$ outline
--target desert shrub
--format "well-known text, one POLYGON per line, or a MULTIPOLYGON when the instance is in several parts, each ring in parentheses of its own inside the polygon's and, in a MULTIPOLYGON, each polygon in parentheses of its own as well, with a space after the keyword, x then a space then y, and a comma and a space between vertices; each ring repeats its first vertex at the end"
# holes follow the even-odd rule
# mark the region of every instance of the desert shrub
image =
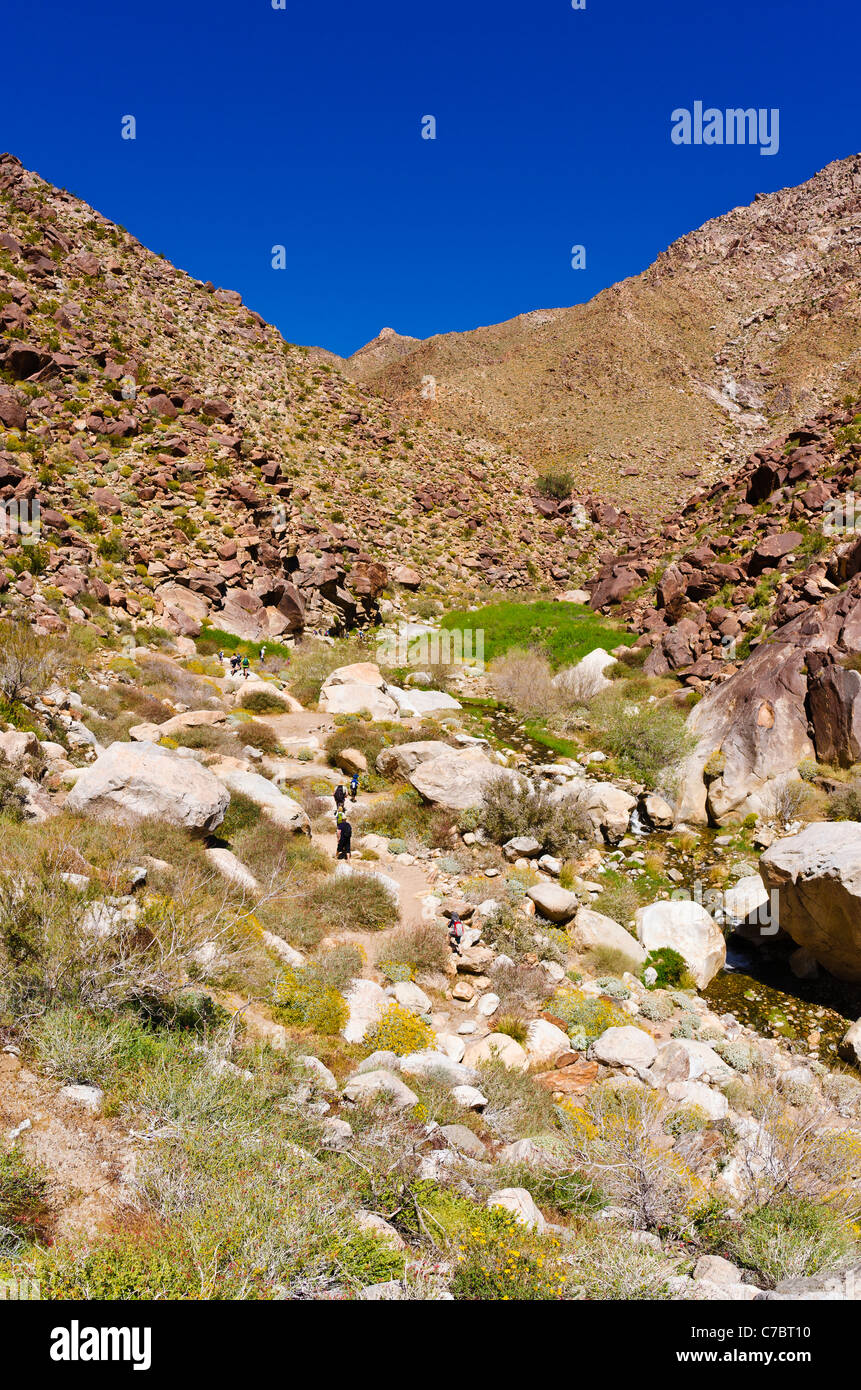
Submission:
POLYGON ((501 1015, 527 1022, 536 1017, 555 988, 555 981, 541 965, 528 963, 495 964, 492 973, 493 987, 500 1000, 499 1011, 501 1015))
POLYGON ((309 966, 318 982, 324 987, 343 992, 352 980, 361 975, 365 961, 361 949, 354 944, 344 943, 319 952, 309 961, 309 966))
POLYGON ((450 954, 446 929, 433 922, 421 922, 400 927, 393 932, 386 942, 385 951, 386 963, 402 963, 413 973, 424 971, 445 971, 450 954))
POLYGON ((593 904, 594 909, 604 915, 611 918, 627 928, 629 923, 634 919, 640 903, 636 890, 630 881, 620 875, 609 872, 603 878, 603 891, 593 904))
POLYGON ((12 1253, 23 1242, 42 1240, 48 1236, 50 1224, 49 1183, 48 1175, 41 1166, 28 1160, 18 1148, 13 1147, 9 1152, 0 1151, 0 1256, 12 1253))
POLYGON ((271 714, 284 714, 287 710, 287 704, 274 689, 270 691, 258 689, 241 693, 240 707, 254 714, 264 715, 271 714))
POLYGON ((716 1040, 713 1045, 715 1050, 722 1059, 737 1072, 741 1074, 746 1074, 754 1068, 757 1058, 757 1051, 752 1045, 741 1040, 716 1040))
POLYGON ((861 821, 861 782, 854 781, 837 788, 829 797, 827 803, 827 814, 829 819, 835 821, 861 821))
POLYGON ((634 1021, 630 1015, 618 1009, 605 998, 588 995, 573 987, 563 986, 551 997, 547 1009, 563 1022, 572 1039, 572 1043, 582 1050, 592 1041, 612 1027, 633 1025, 634 1021))
POLYGON ((182 730, 178 730, 174 736, 173 742, 178 746, 194 749, 224 753, 239 752, 239 746, 233 732, 228 729, 202 725, 182 730))
POLYGON ((232 843, 239 834, 257 826, 263 818, 263 811, 251 798, 242 793, 233 792, 223 820, 218 828, 219 837, 232 843))
POLYGON ((573 472, 568 468, 558 466, 548 468, 536 477, 535 483, 536 491, 543 497, 554 500, 562 501, 569 497, 575 485, 575 478, 573 472))
POLYGON ((517 960, 525 954, 535 951, 535 932, 533 920, 514 910, 506 904, 499 903, 496 908, 484 921, 482 932, 484 941, 498 952, 517 960))
POLYGON ((494 1031, 509 1036, 521 1045, 525 1043, 528 1032, 528 1023, 523 1018, 513 1014, 506 1013, 494 1019, 494 1031))
POLYGON ((364 1042, 369 1054, 377 1050, 390 1051, 400 1056, 404 1056, 431 1048, 434 1041, 433 1029, 422 1019, 394 1001, 377 1022, 365 1034, 364 1042))
POLYGON ((674 1011, 673 1004, 666 994, 656 992, 647 996, 640 1001, 640 1015, 650 1021, 657 1022, 663 1022, 672 1017, 674 1011))
POLYGON ((531 1234, 509 1214, 500 1212, 496 1221, 483 1220, 468 1227, 461 1236, 458 1244, 452 1290, 456 1298, 471 1301, 544 1301, 564 1298, 567 1281, 567 1269, 558 1257, 558 1241, 531 1234))
POLYGON ((596 1183, 605 1195, 630 1211, 635 1228, 651 1230, 679 1230, 683 1225, 696 1188, 694 1177, 676 1155, 665 1152, 664 1127, 667 1112, 665 1100, 655 1093, 636 1090, 615 1093, 596 1087, 587 1097, 583 1110, 565 1106, 561 1122, 566 1168, 574 1168, 596 1183))
POLYGON ((593 973, 603 975, 618 976, 628 973, 636 975, 640 968, 638 961, 633 955, 628 955, 623 949, 606 945, 599 945, 590 949, 586 955, 586 962, 593 973))
POLYGON ((279 752, 280 746, 277 735, 270 726, 254 718, 243 722, 238 731, 237 735, 241 743, 256 749, 265 754, 275 754, 279 752))
POLYGON ((16 773, 0 765, 0 815, 8 822, 21 822, 24 818, 24 807, 26 803, 26 794, 18 786, 19 777, 16 773))
POLYGON ((552 789, 545 785, 534 786, 525 778, 500 773, 486 784, 482 803, 482 821, 489 835, 499 844, 517 836, 530 834, 540 841, 546 851, 564 855, 576 854, 590 834, 590 823, 577 798, 573 796, 554 798, 552 789))
POLYGON ((650 988, 667 989, 680 987, 688 977, 688 967, 680 953, 669 947, 663 947, 649 953, 643 969, 653 969, 656 973, 656 979, 650 988))
POLYGON ((537 652, 515 648, 493 661, 490 667, 490 676, 496 697, 519 714, 525 716, 548 716, 559 707, 559 694, 553 683, 553 671, 548 659, 537 652))
POLYGON ((609 665, 606 675, 593 667, 591 670, 578 665, 565 668, 555 677, 555 687, 562 702, 567 706, 580 706, 590 704, 606 687, 605 682, 614 668, 609 665))
POLYGON ((547 1132, 553 1128, 555 1111, 551 1094, 539 1085, 531 1075, 506 1066, 497 1056, 479 1064, 479 1086, 488 1101, 482 1117, 496 1137, 506 1142, 547 1132))
POLYGON ((692 752, 696 742, 686 729, 684 716, 675 706, 659 703, 632 703, 614 688, 598 696, 591 705, 592 715, 600 732, 601 746, 614 755, 621 770, 653 789, 665 770, 678 765, 692 752))
POLYGON ((57 638, 37 636, 29 624, 4 619, 0 624, 0 694, 9 705, 14 705, 27 692, 37 697, 67 670, 70 663, 69 654, 57 638))
POLYGON ((630 1233, 603 1222, 591 1222, 582 1225, 566 1249, 566 1259, 569 1269, 570 1296, 596 1300, 616 1300, 621 1301, 666 1299, 671 1296, 667 1263, 661 1252, 631 1241, 630 1233))
POLYGON ((347 1022, 348 1012, 346 1002, 338 990, 324 983, 318 976, 312 964, 302 968, 287 968, 281 973, 275 987, 276 1015, 286 1023, 299 1027, 308 1027, 321 1034, 332 1035, 338 1034, 347 1022))
POLYGON ((427 844, 434 844, 435 813, 422 800, 419 794, 411 786, 397 787, 391 796, 378 800, 362 818, 363 832, 380 834, 391 840, 396 839, 403 841, 407 846, 411 840, 427 844))
POLYGON ((858 1250, 857 1236, 841 1215, 830 1206, 804 1199, 785 1197, 747 1214, 739 1228, 734 1228, 730 1241, 730 1252, 740 1263, 763 1275, 771 1286, 783 1279, 808 1277, 833 1268, 858 1250))
POLYGON ((355 872, 348 875, 333 875, 312 889, 305 899, 305 906, 325 920, 331 931, 358 930, 381 930, 395 925, 398 917, 397 903, 386 885, 372 873, 355 872))
POLYGON ((764 1081, 749 1087, 749 1101, 756 1124, 739 1131, 735 1153, 740 1190, 749 1206, 760 1208, 788 1198, 820 1204, 827 1201, 838 1212, 855 1221, 861 1213, 861 1141, 855 1132, 834 1129, 823 1106, 815 1103, 788 1109, 785 1100, 773 1086, 764 1081))
POLYGON ((813 803, 813 795, 808 785, 802 780, 777 783, 771 790, 769 798, 769 812, 773 818, 783 823, 788 823, 804 815, 813 803))

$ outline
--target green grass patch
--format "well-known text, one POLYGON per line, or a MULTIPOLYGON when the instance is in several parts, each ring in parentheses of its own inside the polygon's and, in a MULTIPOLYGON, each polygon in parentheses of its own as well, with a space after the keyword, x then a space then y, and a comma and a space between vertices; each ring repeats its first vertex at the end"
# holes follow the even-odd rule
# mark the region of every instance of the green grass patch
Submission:
POLYGON ((583 605, 551 601, 540 601, 528 604, 508 602, 489 605, 473 611, 460 610, 448 613, 440 620, 443 629, 483 630, 485 661, 492 661, 512 648, 535 647, 543 649, 556 669, 573 664, 598 647, 608 649, 633 643, 634 636, 583 605))

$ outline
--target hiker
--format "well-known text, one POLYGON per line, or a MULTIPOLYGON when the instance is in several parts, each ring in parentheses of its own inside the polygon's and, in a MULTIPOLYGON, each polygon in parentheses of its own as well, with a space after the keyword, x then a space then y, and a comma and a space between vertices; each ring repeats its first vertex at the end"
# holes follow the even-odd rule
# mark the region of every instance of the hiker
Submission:
POLYGON ((262 645, 260 649, 260 659, 261 665, 265 665, 266 651, 265 645, 262 645))
POLYGON ((346 817, 345 810, 339 806, 336 809, 334 814, 336 827, 339 829, 342 823, 345 821, 346 817))
POLYGON ((244 679, 247 679, 250 671, 250 662, 247 655, 242 658, 242 670, 244 679))
POLYGON ((356 800, 359 787, 359 776, 358 772, 354 772, 351 777, 349 790, 351 799, 354 803, 356 800))
POLYGON ((230 668, 233 675, 237 674, 239 669, 240 659, 239 654, 234 654, 230 659, 230 668))
POLYGON ((222 649, 218 649, 217 658, 219 662, 223 665, 224 661, 224 653, 222 649))
POLYGON ((337 808, 343 809, 346 801, 346 791, 343 785, 339 784, 335 789, 334 794, 334 798, 337 808))
POLYGON ((452 950, 456 955, 461 956, 460 946, 464 935, 464 926, 459 916, 455 912, 450 919, 448 929, 449 943, 452 950))
POLYGON ((337 850, 337 858, 340 860, 345 860, 349 861, 351 856, 351 847, 352 827, 349 821, 344 818, 339 827, 337 850))

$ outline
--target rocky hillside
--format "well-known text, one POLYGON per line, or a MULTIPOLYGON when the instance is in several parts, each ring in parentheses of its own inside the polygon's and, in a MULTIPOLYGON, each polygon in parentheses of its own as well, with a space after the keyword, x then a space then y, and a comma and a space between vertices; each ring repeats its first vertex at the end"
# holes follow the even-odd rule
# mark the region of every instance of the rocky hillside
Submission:
POLYGON ((533 505, 522 463, 505 450, 401 413, 300 348, 292 347, 233 291, 194 281, 77 199, 49 185, 9 155, 0 158, 0 486, 4 503, 40 502, 42 534, 38 547, 22 547, 6 527, 0 585, 46 628, 84 620, 88 603, 134 619, 156 620, 170 631, 193 632, 204 617, 247 639, 351 627, 376 615, 379 598, 405 588, 467 599, 485 583, 523 588, 569 575, 572 529, 550 523, 533 505))
POLYGON ((586 305, 529 312, 500 325, 431 337, 404 354, 401 339, 394 360, 371 345, 348 362, 346 369, 394 403, 405 404, 522 454, 535 467, 562 461, 575 466, 581 488, 638 504, 647 514, 668 514, 689 491, 692 475, 712 481, 777 429, 812 413, 858 379, 861 344, 861 244, 858 227, 861 204, 861 157, 833 162, 803 185, 756 197, 752 205, 732 210, 678 240, 643 273, 602 292, 586 305), (430 374, 437 380, 434 403, 421 399, 422 379, 430 374))
MULTIPOLYGON (((672 809, 656 794, 628 792, 568 759, 529 768, 516 750, 469 732, 469 714, 444 692, 424 691, 423 716, 409 710, 373 663, 336 664, 347 648, 335 642, 316 700, 298 704, 301 673, 291 666, 291 687, 262 666, 247 677, 213 663, 202 676, 181 658, 182 641, 133 646, 120 664, 105 654, 49 685, 38 657, 51 644, 31 637, 22 703, 34 728, 0 733, 4 765, 0 878, 0 1278, 48 1299, 717 1300, 853 1297, 859 1266, 861 1082, 837 1064, 861 1056, 860 1030, 827 1008, 754 1026, 715 995, 728 949, 716 916, 670 889, 706 872, 720 891, 720 921, 736 922, 750 911, 752 837, 742 828, 709 844, 695 831, 666 836, 672 809), (359 775, 350 850, 337 853, 334 788, 352 770, 359 775), (652 830, 652 844, 632 832, 638 805, 652 830), (463 924, 456 951, 448 945, 453 920, 463 924)), ((806 852, 802 835, 777 841, 768 868, 804 930, 787 864, 806 852)), ((833 909, 836 885, 821 872, 814 887, 833 909)), ((11 664, 6 632, 0 674, 11 664)))

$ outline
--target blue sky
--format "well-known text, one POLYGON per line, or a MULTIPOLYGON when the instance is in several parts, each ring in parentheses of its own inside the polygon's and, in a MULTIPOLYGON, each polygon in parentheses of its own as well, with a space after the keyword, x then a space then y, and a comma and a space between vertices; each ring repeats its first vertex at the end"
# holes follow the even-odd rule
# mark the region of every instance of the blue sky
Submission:
POLYGON ((32 0, 5 10, 0 144, 52 182, 70 189, 190 273, 234 289, 294 342, 316 343, 348 355, 386 325, 419 337, 499 321, 534 308, 576 303, 645 266, 675 238, 761 192, 801 182, 828 162, 861 150, 857 68, 861 22, 857 0, 728 0, 708 6, 689 0, 586 0, 586 10, 572 10, 571 0, 363 0, 286 0, 286 10, 273 10, 272 0, 32 0), (755 146, 677 147, 670 140, 671 112, 700 100, 711 106, 780 109, 780 153, 764 157, 755 146), (572 270, 570 247, 586 247, 586 270, 572 270), (437 117, 437 140, 420 138, 425 115, 437 117), (121 119, 135 116, 137 139, 121 140, 121 119), (271 269, 274 245, 286 246, 287 269, 271 269))

